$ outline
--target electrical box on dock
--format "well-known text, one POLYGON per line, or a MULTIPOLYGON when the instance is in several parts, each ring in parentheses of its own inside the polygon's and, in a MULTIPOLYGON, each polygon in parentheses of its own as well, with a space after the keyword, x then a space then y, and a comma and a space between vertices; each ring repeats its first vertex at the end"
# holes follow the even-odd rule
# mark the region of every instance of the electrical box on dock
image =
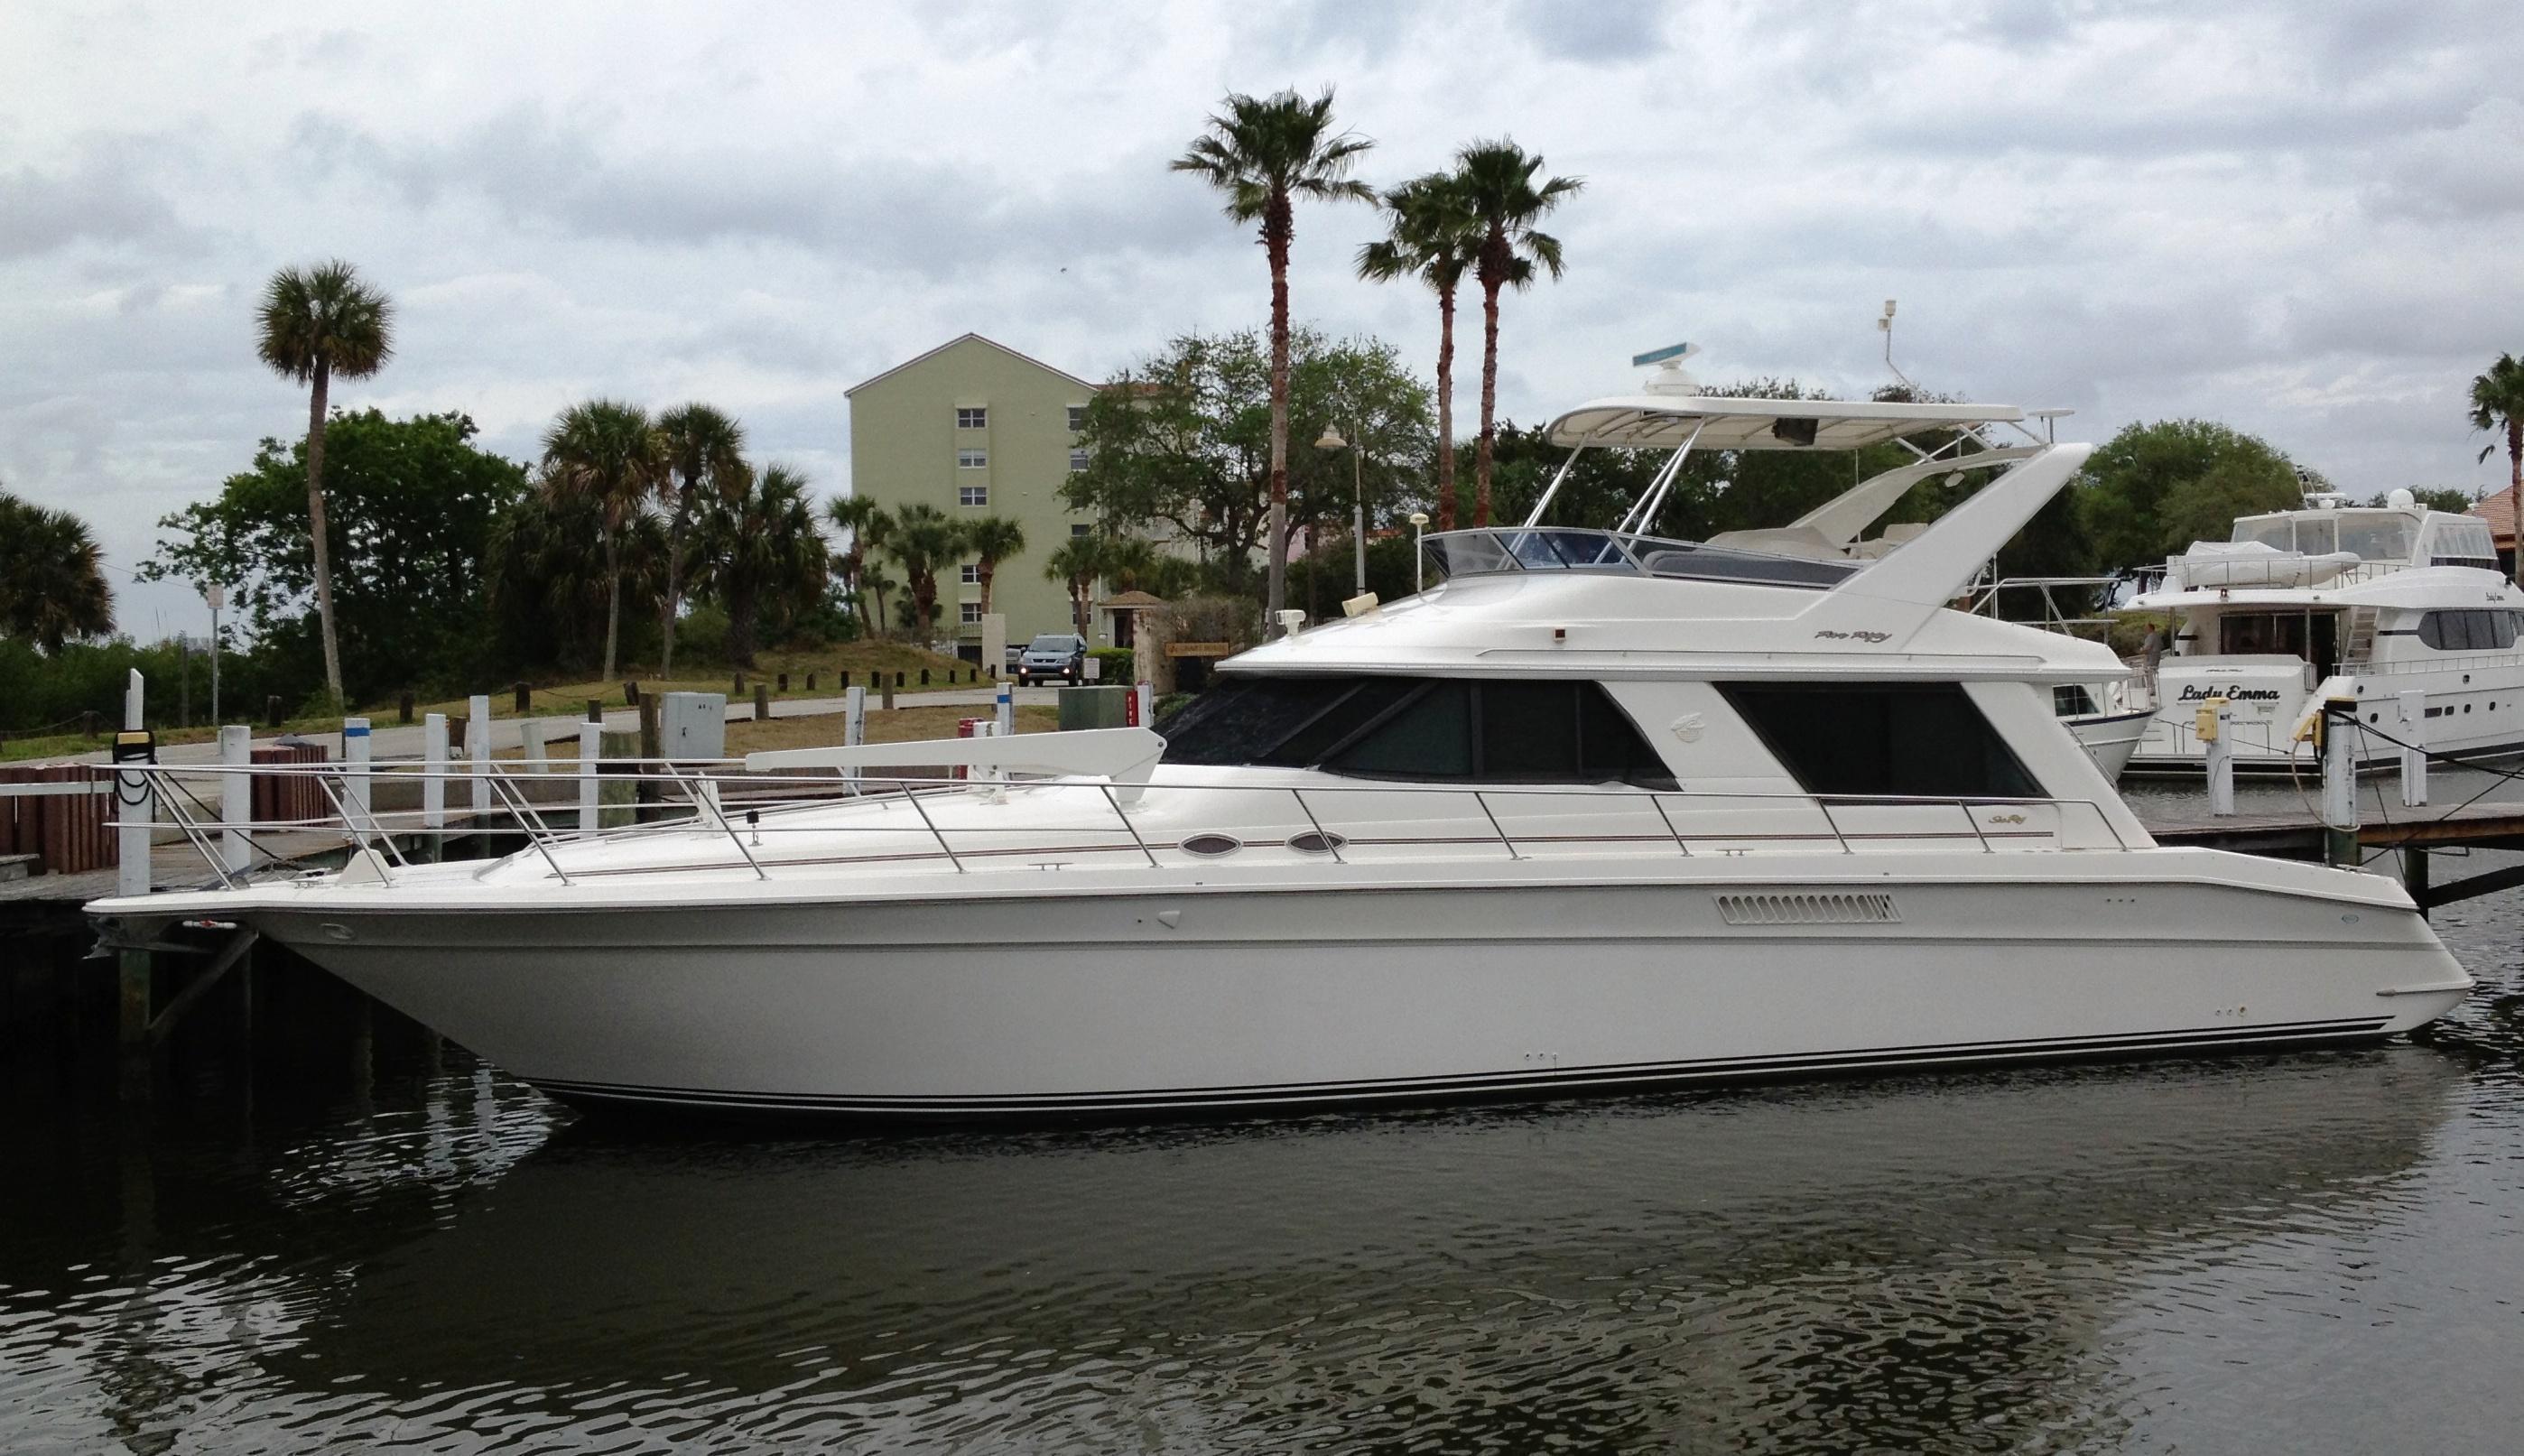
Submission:
POLYGON ((660 752, 666 759, 683 761, 723 759, 726 755, 725 694, 671 691, 660 696, 660 752))

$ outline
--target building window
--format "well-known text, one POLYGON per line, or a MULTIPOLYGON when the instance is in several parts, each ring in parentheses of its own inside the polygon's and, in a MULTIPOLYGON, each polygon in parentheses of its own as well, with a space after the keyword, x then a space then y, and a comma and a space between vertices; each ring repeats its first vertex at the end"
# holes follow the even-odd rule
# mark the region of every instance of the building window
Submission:
POLYGON ((1073 539, 1089 537, 1092 531, 1092 525, 1086 523, 1073 523, 1070 527, 1070 534, 1073 539))
POLYGON ((959 567, 961 585, 976 586, 980 584, 980 569, 978 563, 964 563, 959 567))
POLYGON ((989 487, 979 485, 966 485, 958 488, 959 506, 967 508, 983 508, 989 506, 989 487))
POLYGON ((982 407, 957 407, 955 413, 957 429, 981 429, 987 426, 987 409, 982 407))
POLYGON ((1821 796, 1887 796, 2018 798, 2039 796, 2041 790, 1959 684, 1721 684, 1721 692, 1805 791, 1821 796))
POLYGON ((987 452, 982 450, 959 450, 957 454, 957 463, 960 468, 985 468, 988 462, 987 452))
POLYGON ((1086 471, 1089 467, 1089 451, 1082 449, 1072 449, 1069 454, 1069 470, 1074 473, 1086 471))
POLYGON ((1081 405, 1072 405, 1067 408, 1067 418, 1069 430, 1074 433, 1082 431, 1086 428, 1088 407, 1081 405))
POLYGON ((983 605, 977 601, 966 601, 959 604, 959 623, 966 625, 979 625, 983 619, 983 605))

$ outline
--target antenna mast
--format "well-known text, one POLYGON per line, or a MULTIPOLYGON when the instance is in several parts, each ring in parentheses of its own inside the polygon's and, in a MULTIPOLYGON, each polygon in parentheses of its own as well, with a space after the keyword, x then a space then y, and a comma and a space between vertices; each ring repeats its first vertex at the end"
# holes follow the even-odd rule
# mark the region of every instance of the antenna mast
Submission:
POLYGON ((1893 362, 1892 347, 1893 321, 1896 314, 1897 300, 1885 299, 1880 316, 1876 321, 1876 326, 1884 337, 1884 361, 1888 369, 1905 389, 1916 393, 1917 385, 1893 362))

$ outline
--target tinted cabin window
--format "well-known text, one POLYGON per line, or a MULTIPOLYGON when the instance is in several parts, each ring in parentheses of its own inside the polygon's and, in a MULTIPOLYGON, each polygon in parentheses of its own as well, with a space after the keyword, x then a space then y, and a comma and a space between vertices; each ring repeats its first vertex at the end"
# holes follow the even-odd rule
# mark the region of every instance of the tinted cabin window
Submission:
POLYGON ((1829 796, 2032 797, 2042 792, 1960 685, 1803 684, 1722 684, 1722 692, 1806 791, 1829 796))
POLYGON ((1619 706, 1592 682, 1510 682, 1366 677, 1335 679, 1248 679, 1222 683, 1165 724, 1167 762, 1311 767, 1363 777, 1502 783, 1629 783, 1672 788, 1671 774, 1619 706))
POLYGON ((2518 640, 2515 613, 2501 610, 2473 609, 2428 611, 2422 618, 2418 634, 2423 646, 2445 652, 2479 652, 2510 650, 2518 640))

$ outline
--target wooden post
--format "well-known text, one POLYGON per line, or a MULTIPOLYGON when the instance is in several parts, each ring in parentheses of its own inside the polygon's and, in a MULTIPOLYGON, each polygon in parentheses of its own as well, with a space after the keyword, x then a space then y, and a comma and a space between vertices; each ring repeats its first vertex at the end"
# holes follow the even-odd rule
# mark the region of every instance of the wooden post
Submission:
POLYGON ((635 680, 626 680, 622 686, 625 705, 637 707, 641 699, 640 684, 635 680))
POLYGON ((585 717, 584 721, 602 724, 604 713, 601 700, 592 699, 587 701, 585 717))
POLYGON ((640 768, 641 780, 637 787, 637 801, 642 804, 655 804, 660 800, 658 787, 651 778, 651 764, 646 761, 662 757, 661 701, 654 695, 648 695, 640 704, 638 736, 638 756, 644 761, 640 768))
POLYGON ((770 690, 768 685, 758 682, 754 685, 753 707, 754 721, 764 721, 770 718, 770 690))
POLYGON ((414 694, 408 690, 400 694, 398 700, 398 719, 400 724, 407 725, 413 723, 415 706, 414 694))
POLYGON ((276 729, 282 726, 283 718, 280 697, 273 695, 267 698, 267 722, 268 727, 276 729))
POLYGON ((2406 891, 2417 904, 2423 919, 2428 917, 2428 903, 2427 897, 2430 886, 2430 868, 2427 849, 2413 845, 2401 850, 2403 884, 2406 891))
POLYGON ((930 685, 930 669, 923 667, 920 671, 919 677, 920 685, 925 688, 930 685))
POLYGON ((790 680, 788 672, 779 672, 777 676, 777 692, 784 695, 790 691, 790 680))
POLYGON ((811 693, 816 692, 818 675, 815 671, 810 670, 805 674, 804 687, 806 692, 811 693))
POLYGON ((893 680, 881 673, 877 675, 882 679, 881 696, 881 706, 889 711, 895 707, 896 688, 893 680))
POLYGON ((531 711, 531 694, 529 685, 524 682, 517 682, 512 685, 513 701, 513 713, 521 717, 531 711))
POLYGON ((740 670, 733 674, 730 696, 733 699, 741 699, 746 691, 747 681, 745 674, 740 670))

